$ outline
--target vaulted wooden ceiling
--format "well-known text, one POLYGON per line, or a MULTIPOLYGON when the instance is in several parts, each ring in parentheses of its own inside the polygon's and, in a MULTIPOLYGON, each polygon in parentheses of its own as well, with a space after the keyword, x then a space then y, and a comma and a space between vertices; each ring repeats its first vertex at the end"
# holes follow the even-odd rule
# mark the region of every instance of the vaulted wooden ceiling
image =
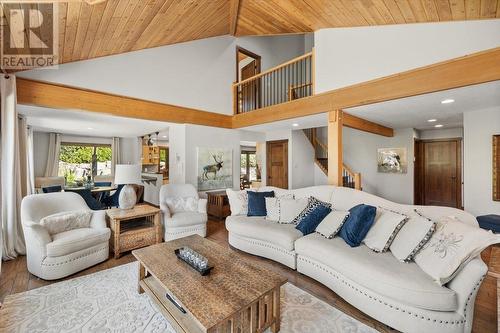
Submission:
POLYGON ((170 44, 216 36, 231 34, 238 36, 312 32, 322 28, 359 26, 482 19, 500 17, 500 0, 287 0, 121 0, 87 1, 69 0, 59 3, 59 46, 60 62, 64 63, 170 44))

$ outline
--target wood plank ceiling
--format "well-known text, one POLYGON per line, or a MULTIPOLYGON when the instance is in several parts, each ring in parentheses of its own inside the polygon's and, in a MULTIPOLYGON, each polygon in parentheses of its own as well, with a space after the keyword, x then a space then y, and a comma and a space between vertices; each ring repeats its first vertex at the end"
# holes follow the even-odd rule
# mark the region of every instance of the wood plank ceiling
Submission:
POLYGON ((216 36, 231 34, 238 36, 312 32, 321 28, 413 23, 496 18, 500 18, 500 0, 287 0, 105 0, 91 5, 86 1, 71 0, 59 4, 59 48, 60 62, 64 63, 182 42, 216 36))

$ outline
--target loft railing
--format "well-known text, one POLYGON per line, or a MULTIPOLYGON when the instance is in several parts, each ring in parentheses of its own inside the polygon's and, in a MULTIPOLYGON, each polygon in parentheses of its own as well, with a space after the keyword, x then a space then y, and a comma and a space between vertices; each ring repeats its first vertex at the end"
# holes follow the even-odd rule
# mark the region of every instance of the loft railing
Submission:
MULTIPOLYGON (((308 129, 303 129, 304 134, 311 143, 313 147, 315 155, 315 161, 318 166, 322 169, 325 174, 328 174, 328 149, 327 145, 317 138, 317 128, 310 128, 308 129)), ((349 167, 344 164, 342 166, 342 186, 347 187, 353 188, 358 190, 362 190, 361 183, 361 174, 353 172, 349 167)))
POLYGON ((301 56, 249 78, 233 84, 232 89, 233 89, 234 113, 238 114, 247 112, 273 105, 313 95, 314 91, 314 53, 310 52, 301 56))

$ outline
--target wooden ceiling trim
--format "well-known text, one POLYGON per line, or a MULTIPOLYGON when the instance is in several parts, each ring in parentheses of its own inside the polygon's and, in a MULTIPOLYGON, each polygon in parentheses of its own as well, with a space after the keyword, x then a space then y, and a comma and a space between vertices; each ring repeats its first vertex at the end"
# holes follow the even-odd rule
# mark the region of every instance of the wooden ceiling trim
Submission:
POLYGON ((450 0, 450 7, 453 20, 465 20, 466 18, 465 5, 465 1, 463 0, 450 0))
POLYGON ((395 0, 384 0, 384 3, 394 20, 396 24, 402 24, 406 23, 405 19, 395 0))
POLYGON ((371 133, 388 137, 394 137, 394 131, 392 128, 384 126, 350 114, 346 112, 343 112, 343 126, 371 133))
POLYGON ((111 16, 108 26, 106 28, 105 37, 101 40, 101 44, 97 52, 100 56, 104 56, 109 54, 113 40, 112 38, 115 33, 117 29, 121 19, 124 15, 130 1, 131 0, 125 0, 119 2, 111 16))
POLYGON ((234 36, 236 34, 238 17, 239 14, 240 0, 230 0, 230 12, 229 29, 229 33, 234 36))
POLYGON ((352 0, 352 5, 359 13, 365 20, 369 25, 374 25, 385 24, 385 22, 380 15, 376 9, 374 10, 373 6, 370 0, 366 1, 364 0, 363 2, 360 0, 354 0, 353 2, 352 0))
POLYGON ((17 98, 19 104, 31 105, 66 110, 78 110, 101 113, 123 117, 179 123, 186 123, 217 127, 232 128, 232 116, 189 108, 139 99, 106 93, 51 83, 19 78, 17 78, 17 98))
POLYGON ((465 4, 466 18, 469 19, 479 19, 480 17, 480 1, 474 0, 465 0, 465 4))
POLYGON ((397 23, 388 8, 384 3, 382 0, 372 0, 373 3, 375 7, 378 11, 386 24, 395 24, 397 23))
POLYGON ((409 1, 410 8, 411 8, 415 18, 417 22, 427 22, 429 21, 425 12, 422 2, 420 0, 418 1, 409 1))
POLYGON ((94 40, 90 49, 90 53, 89 54, 90 58, 94 58, 102 55, 99 52, 106 36, 106 32, 111 22, 113 14, 117 8, 118 4, 123 1, 106 1, 106 7, 103 13, 100 21, 99 26, 96 32, 94 40))
POLYGON ((451 11, 450 4, 449 0, 435 0, 440 21, 448 21, 452 20, 452 16, 451 11))
POLYGON ((143 0, 139 0, 133 10, 133 14, 128 18, 124 25, 123 29, 118 36, 114 45, 112 53, 119 53, 124 52, 123 49, 125 45, 131 41, 132 33, 133 30, 136 25, 136 23, 139 19, 139 15, 136 13, 142 13, 148 3, 147 1, 143 0))
POLYGON ((371 104, 466 86, 500 80, 500 47, 454 59, 389 76, 312 96, 288 102, 233 116, 233 128, 239 128, 310 115, 371 104))
POLYGON ((79 18, 82 2, 69 2, 67 9, 67 15, 66 22, 64 43, 63 62, 69 62, 72 60, 72 56, 75 43, 76 35, 79 23, 79 18))
POLYGON ((411 8, 407 0, 396 0, 396 2, 404 18, 406 23, 416 23, 417 21, 411 8))
POLYGON ((89 24, 90 22, 93 9, 94 6, 90 6, 86 3, 82 3, 80 10, 80 15, 78 21, 78 25, 76 33, 75 40, 73 48, 73 51, 71 55, 71 61, 79 60, 81 49, 83 48, 85 41, 87 32, 89 28, 89 24))
POLYGON ((425 13, 428 20, 436 22, 439 21, 439 17, 436 6, 434 0, 422 0, 422 2, 425 13))
POLYGON ((495 18, 497 9, 497 0, 481 0, 481 17, 486 18, 495 18))
POLYGON ((122 40, 124 40, 127 36, 122 34, 129 23, 130 18, 133 16, 136 9, 140 0, 130 0, 127 4, 121 17, 119 18, 118 23, 109 42, 106 45, 106 51, 104 55, 109 55, 115 53, 115 51, 120 45, 122 40))

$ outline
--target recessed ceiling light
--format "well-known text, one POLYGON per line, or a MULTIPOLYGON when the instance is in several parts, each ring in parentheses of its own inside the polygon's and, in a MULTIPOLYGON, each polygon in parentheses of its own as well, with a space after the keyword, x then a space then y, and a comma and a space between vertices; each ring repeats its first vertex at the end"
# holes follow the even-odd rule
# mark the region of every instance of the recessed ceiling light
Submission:
POLYGON ((165 135, 163 135, 162 138, 167 138, 167 136, 165 135))
POLYGON ((442 100, 441 103, 442 104, 447 104, 452 103, 456 100, 452 99, 444 99, 446 100, 442 100))
POLYGON ((426 121, 430 122, 435 122, 438 120, 436 119, 430 119, 426 121))
POLYGON ((438 124, 433 127, 440 128, 444 126, 445 125, 439 124, 438 124))
POLYGON ((89 130, 93 130, 93 128, 91 127, 86 128, 89 130))
POLYGON ((300 125, 297 123, 293 123, 292 125, 293 127, 297 127, 300 125))

